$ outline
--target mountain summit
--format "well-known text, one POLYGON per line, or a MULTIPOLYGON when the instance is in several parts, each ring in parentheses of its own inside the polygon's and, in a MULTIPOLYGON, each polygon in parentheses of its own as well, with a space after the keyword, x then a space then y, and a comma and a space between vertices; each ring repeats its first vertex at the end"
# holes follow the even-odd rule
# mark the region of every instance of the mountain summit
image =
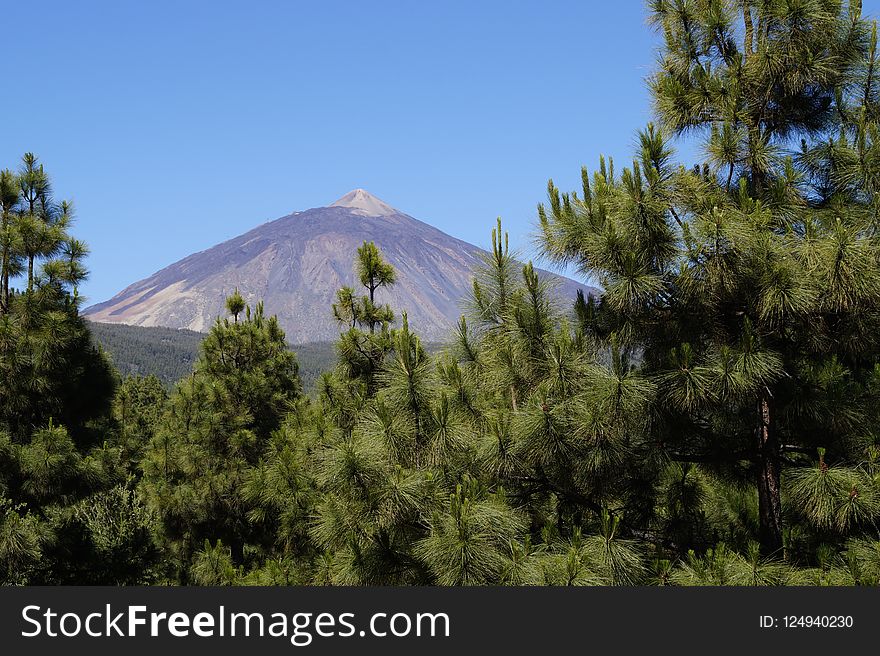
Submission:
POLYGON ((396 214, 400 214, 400 212, 370 193, 363 189, 358 188, 346 194, 330 205, 330 207, 344 207, 349 208, 355 212, 367 216, 387 216, 396 214))
MULTIPOLYGON (((455 238, 396 209, 362 189, 354 189, 329 206, 297 212, 259 226, 242 235, 185 258, 124 289, 109 300, 85 309, 85 315, 97 322, 207 330, 218 315, 224 315, 224 298, 237 288, 250 305, 263 300, 268 314, 277 314, 291 344, 338 339, 340 329, 330 310, 337 290, 344 285, 357 287, 353 270, 356 250, 364 241, 374 241, 397 272, 397 284, 390 290, 379 290, 377 301, 390 304, 398 318, 406 310, 411 326, 429 340, 445 340, 462 312, 462 302, 472 288, 472 274, 485 252, 475 246, 455 238)), ((559 282, 559 294, 572 301, 578 288, 594 291, 573 281, 547 273, 559 282)))

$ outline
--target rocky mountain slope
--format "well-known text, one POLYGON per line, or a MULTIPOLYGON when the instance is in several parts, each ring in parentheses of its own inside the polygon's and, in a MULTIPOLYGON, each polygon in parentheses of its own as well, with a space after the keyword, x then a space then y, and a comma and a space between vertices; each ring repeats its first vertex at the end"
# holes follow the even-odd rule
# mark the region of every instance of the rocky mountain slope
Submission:
MULTIPOLYGON (((338 289, 344 285, 354 285, 353 264, 357 249, 365 240, 374 242, 397 271, 398 281, 391 291, 380 291, 377 300, 389 303, 398 315, 406 310, 412 327, 428 340, 444 340, 462 312, 462 303, 471 287, 472 273, 484 251, 397 210, 362 189, 353 190, 329 206, 297 212, 259 226, 242 235, 185 258, 124 289, 108 301, 90 307, 84 312, 93 321, 144 326, 161 326, 205 332, 223 310, 225 297, 237 288, 251 305, 262 299, 269 314, 277 314, 290 342, 295 344, 336 339, 340 331, 329 310, 338 289)), ((558 276, 558 294, 573 300, 577 289, 595 290, 558 276)))

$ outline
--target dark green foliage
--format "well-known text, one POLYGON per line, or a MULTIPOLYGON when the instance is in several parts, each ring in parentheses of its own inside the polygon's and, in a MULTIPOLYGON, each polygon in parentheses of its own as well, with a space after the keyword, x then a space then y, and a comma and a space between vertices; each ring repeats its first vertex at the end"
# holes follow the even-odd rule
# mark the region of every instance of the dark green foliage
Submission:
POLYGON ((0 372, 4 383, 0 389, 0 428, 7 430, 17 439, 23 439, 34 426, 44 425, 51 419, 64 424, 81 439, 88 441, 87 429, 88 423, 106 415, 116 382, 111 366, 102 352, 91 343, 86 322, 78 315, 74 305, 35 298, 39 291, 12 296, 9 313, 0 316, 0 372))
MULTIPOLYGON (((199 354, 199 348, 206 334, 187 330, 158 327, 144 327, 90 322, 88 326, 94 341, 110 358, 114 366, 123 378, 129 376, 156 376, 167 389, 171 389, 176 382, 190 374, 199 354)), ((321 374, 333 368, 337 360, 336 344, 328 341, 288 346, 296 353, 303 390, 310 395, 315 393, 321 374)), ((439 343, 426 343, 424 348, 433 353, 442 349, 443 345, 439 343)))
POLYGON ((198 357, 200 344, 205 337, 204 333, 160 327, 144 327, 90 322, 89 328, 95 343, 106 352, 115 367, 122 377, 152 375, 158 378, 165 387, 169 389, 182 378, 189 375, 198 357))
POLYGON ((57 584, 135 585, 151 584, 158 581, 160 554, 154 540, 155 520, 153 514, 146 506, 140 493, 129 484, 122 483, 83 499, 68 510, 51 518, 57 540, 47 554, 61 563, 57 584))
POLYGON ((87 276, 82 264, 87 249, 67 232, 72 222, 72 207, 65 201, 58 205, 52 198, 48 178, 31 154, 26 154, 19 174, 4 171, 2 184, 6 186, 3 206, 5 247, 0 273, 4 276, 0 323, 0 430, 7 430, 15 440, 24 440, 33 428, 44 425, 51 419, 63 424, 81 440, 88 440, 85 431, 88 423, 106 414, 115 383, 115 377, 104 355, 91 344, 86 322, 79 315, 79 300, 75 286, 87 276), (26 261, 28 275, 25 292, 6 291, 7 282, 24 269, 18 265, 26 261), (11 193, 16 179, 19 190, 18 197, 11 193))
POLYGON ((101 352, 91 345, 75 292, 84 247, 69 237, 70 207, 50 202, 48 179, 32 157, 26 157, 19 173, 0 173, 2 275, 25 282, 26 291, 0 294, 0 581, 7 584, 54 583, 254 585, 877 585, 880 580, 880 244, 877 236, 880 120, 876 30, 861 19, 858 3, 658 0, 648 6, 665 43, 651 85, 658 121, 641 132, 634 164, 620 171, 603 158, 578 193, 563 194, 550 182, 547 206, 538 208, 543 252, 601 281, 602 294, 558 308, 547 282, 512 256, 499 219, 485 263, 475 274, 468 312, 443 350, 428 349, 410 328, 404 308, 391 308, 376 299, 397 277, 372 242, 352 254, 360 290, 341 288, 332 310, 342 330, 337 344, 288 348, 276 320, 234 294, 209 334, 95 325, 116 362, 143 366, 117 385, 101 352), (687 133, 705 136, 705 163, 690 170, 674 164, 671 138, 687 133), (316 381, 313 397, 304 396, 300 377, 307 367, 316 381))
MULTIPOLYGON (((131 489, 128 469, 139 453, 126 454, 121 446, 110 409, 118 380, 103 352, 92 343, 87 323, 79 314, 80 300, 75 286, 87 276, 82 263, 87 248, 69 234, 73 209, 68 202, 55 203, 48 177, 33 155, 25 154, 19 171, 0 173, 0 201, 2 216, 0 280, 0 565, 4 584, 105 582, 118 584, 150 582, 150 565, 156 555, 151 533, 151 521, 131 489), (18 276, 23 276, 24 291, 13 289, 18 276)), ((145 415, 156 415, 158 396, 142 399, 145 415)))
MULTIPOLYGON (((582 193, 563 194, 549 183, 549 207, 539 207, 544 252, 600 279, 605 290, 598 304, 577 306, 582 325, 593 341, 611 340, 639 354, 643 364, 638 373, 657 389, 644 408, 657 458, 681 463, 666 471, 661 491, 669 508, 661 517, 672 547, 682 556, 686 547, 702 547, 718 539, 706 509, 709 491, 732 485, 757 496, 757 525, 742 521, 730 539, 759 541, 764 556, 816 564, 817 548, 866 531, 876 539, 876 484, 863 466, 874 448, 873 425, 864 421, 877 402, 873 380, 880 328, 880 245, 877 240, 870 151, 876 118, 876 34, 860 16, 857 2, 766 3, 713 1, 709 2, 651 2, 651 19, 665 40, 651 88, 660 124, 641 131, 636 161, 618 175, 603 159, 593 177, 584 172, 582 193), (674 165, 669 138, 689 132, 705 136, 707 163, 691 171, 674 165)), ((700 567, 737 560, 718 549, 700 567)))
MULTIPOLYGON (((178 568, 176 574, 186 580, 196 550, 206 541, 221 540, 230 547, 237 565, 249 556, 248 550, 270 544, 278 527, 251 519, 266 500, 254 481, 285 454, 275 438, 287 414, 295 410, 301 391, 295 356, 289 351, 275 317, 266 317, 260 304, 255 309, 245 308, 245 317, 218 320, 202 344, 201 355, 191 376, 178 384, 148 446, 142 466, 144 474, 142 487, 148 505, 160 523, 160 543, 175 560, 166 564, 178 568)), ((232 298, 230 310, 241 310, 232 298)))
POLYGON ((141 377, 129 376, 123 380, 116 393, 113 405, 113 417, 116 423, 116 431, 115 444, 119 449, 122 461, 134 476, 139 475, 138 466, 144 456, 145 448, 155 436, 164 412, 168 395, 158 378, 154 376, 141 377))

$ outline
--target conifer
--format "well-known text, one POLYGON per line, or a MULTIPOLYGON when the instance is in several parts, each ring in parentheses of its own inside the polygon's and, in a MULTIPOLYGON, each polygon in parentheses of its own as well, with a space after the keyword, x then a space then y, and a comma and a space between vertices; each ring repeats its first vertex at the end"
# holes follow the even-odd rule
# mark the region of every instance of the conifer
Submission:
MULTIPOLYGON (((809 411, 835 399, 833 416, 856 417, 867 398, 857 391, 870 377, 877 351, 875 313, 880 293, 872 192, 853 193, 853 183, 868 173, 856 154, 868 148, 875 93, 875 39, 856 2, 776 3, 662 0, 649 3, 650 19, 663 37, 657 71, 649 83, 659 123, 640 132, 637 159, 617 176, 603 159, 593 177, 584 172, 581 192, 563 194, 550 181, 547 206, 539 207, 544 252, 558 261, 571 263, 601 282, 603 291, 591 324, 617 335, 622 345, 640 354, 644 372, 658 387, 650 418, 665 458, 699 465, 727 478, 748 473, 758 497, 758 536, 765 556, 783 557, 786 485, 797 480, 793 492, 803 501, 808 488, 818 491, 829 476, 789 478, 782 471, 792 464, 803 467, 821 446, 837 467, 851 467, 864 458, 864 451, 852 448, 855 426, 809 411), (706 164, 690 170, 674 165, 670 137, 686 134, 704 136, 706 164), (835 385, 817 384, 816 373, 830 367, 836 371, 835 385)), ((873 512, 853 503, 836 522, 862 521, 873 512)))

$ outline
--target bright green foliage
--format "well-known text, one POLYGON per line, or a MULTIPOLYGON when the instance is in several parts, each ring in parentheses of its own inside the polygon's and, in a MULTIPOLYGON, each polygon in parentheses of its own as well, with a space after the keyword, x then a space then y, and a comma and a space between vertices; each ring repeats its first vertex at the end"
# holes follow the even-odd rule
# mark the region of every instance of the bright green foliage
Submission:
POLYGON ((405 319, 403 328, 387 339, 396 346, 387 368, 377 373, 378 396, 374 397, 358 396, 358 406, 351 405, 350 394, 322 394, 322 411, 330 422, 322 436, 323 448, 317 453, 318 481, 321 497, 312 534, 318 546, 326 552, 326 576, 330 582, 354 584, 411 584, 426 581, 426 573, 413 554, 414 543, 425 534, 421 513, 436 491, 428 472, 411 469, 420 458, 419 438, 424 435, 424 420, 428 409, 424 405, 424 379, 426 358, 417 338, 411 334, 405 319))
POLYGON ((24 585, 39 579, 39 567, 42 556, 42 548, 51 538, 49 530, 37 517, 25 509, 23 504, 15 506, 7 498, 0 498, 0 563, 3 567, 0 581, 7 585, 24 585))
POLYGON ((66 520, 63 531, 81 533, 89 548, 86 560, 75 565, 76 577, 72 581, 87 581, 93 584, 108 585, 135 585, 155 582, 159 575, 159 551, 153 538, 155 519, 152 512, 146 507, 142 495, 130 485, 120 484, 84 499, 75 506, 71 517, 66 520))
POLYGON ((717 547, 708 549, 704 555, 698 557, 692 550, 687 556, 670 574, 670 581, 679 585, 697 585, 704 586, 733 585, 737 586, 797 585, 799 581, 795 572, 784 564, 762 559, 755 544, 743 555, 730 550, 721 542, 717 547))
POLYGON ((206 539, 203 547, 198 553, 191 568, 191 577, 194 584, 206 586, 217 586, 232 585, 240 573, 234 565, 230 549, 224 546, 221 540, 212 545, 210 541, 206 539))
POLYGON ((442 389, 473 448, 472 471, 493 489, 503 489, 510 504, 520 509, 525 520, 519 540, 507 553, 509 571, 498 582, 564 585, 637 583, 644 580, 648 572, 643 548, 625 536, 633 527, 626 519, 642 520, 650 512, 651 478, 656 472, 645 413, 655 395, 655 386, 636 370, 615 342, 601 348, 560 314, 548 284, 539 278, 531 264, 519 265, 509 251, 500 223, 493 232, 493 250, 474 280, 471 324, 462 319, 450 356, 438 366, 442 389))
POLYGON ((357 278, 368 294, 358 297, 354 289, 346 286, 337 291, 337 303, 333 305, 334 316, 342 324, 352 328, 361 327, 368 328, 370 333, 375 333, 377 329, 387 329, 387 325, 393 322, 394 316, 389 306, 377 304, 376 295, 378 290, 389 287, 395 283, 396 275, 392 266, 384 261, 381 253, 373 242, 365 242, 358 249, 355 263, 357 278))
POLYGON ((441 585, 482 585, 499 581, 504 573, 511 569, 511 548, 525 528, 522 519, 510 509, 503 498, 483 493, 476 489, 477 482, 465 479, 464 484, 458 484, 454 493, 450 494, 448 506, 436 511, 431 523, 431 533, 417 544, 415 553, 428 567, 434 583, 441 585))
MULTIPOLYGON (((384 261, 380 252, 373 242, 365 242, 358 248, 355 263, 356 276, 368 294, 359 297, 352 287, 344 287, 337 291, 337 301, 332 308, 334 316, 341 325, 347 328, 337 344, 339 380, 344 386, 335 392, 350 395, 356 407, 358 397, 376 392, 376 377, 391 347, 389 329, 394 320, 394 314, 389 305, 379 305, 376 300, 378 290, 391 286, 396 281, 393 267, 384 261)), ((325 394, 330 392, 324 384, 325 394)))
MULTIPOLYGON (((317 434, 322 448, 316 452, 319 501, 311 534, 322 553, 317 563, 313 581, 340 584, 483 584, 495 582, 517 569, 513 560, 516 541, 525 533, 525 519, 510 508, 503 492, 490 489, 475 477, 477 435, 471 417, 460 411, 459 397, 441 383, 442 371, 411 330, 404 313, 401 328, 370 333, 352 330, 341 336, 341 363, 335 375, 327 376, 320 391, 321 413, 317 434), (353 369, 344 358, 355 338, 362 344, 382 339, 383 358, 377 359, 368 385, 350 375, 353 369)), ((361 277, 369 284, 364 261, 374 251, 368 243, 359 252, 361 277)), ((340 318, 340 304, 351 295, 344 289, 334 310, 340 318)), ((389 267, 382 276, 388 285, 395 277, 389 267)), ((449 371, 456 370, 458 364, 448 361, 449 371)))
MULTIPOLYGON (((563 194, 549 183, 549 207, 539 207, 544 252, 598 279, 605 290, 597 303, 581 301, 576 311, 591 341, 618 343, 641 358, 639 373, 654 389, 642 411, 654 445, 653 456, 683 464, 667 473, 660 491, 671 505, 658 516, 681 556, 684 545, 701 546, 716 540, 708 506, 725 498, 716 493, 720 485, 750 486, 757 494, 757 527, 739 521, 738 538, 759 540, 764 555, 816 563, 816 548, 877 525, 876 479, 859 465, 869 457, 875 424, 865 421, 877 403, 874 367, 880 331, 880 254, 871 152, 877 117, 876 40, 855 3, 826 2, 792 3, 659 1, 650 3, 650 18, 664 39, 658 70, 650 84, 660 124, 641 131, 636 161, 618 175, 604 159, 592 177, 584 170, 582 192, 563 194), (706 137, 706 164, 691 171, 675 165, 669 138, 688 132, 706 137), (817 450, 827 459, 814 466, 817 450)), ((705 566, 730 558, 718 549, 705 566)))
POLYGON ((368 295, 363 301, 361 322, 369 325, 371 332, 375 332, 375 327, 392 321, 393 317, 388 306, 380 307, 376 305, 375 293, 378 289, 391 286, 396 282, 396 276, 393 267, 384 261, 380 252, 373 242, 366 242, 358 248, 356 264, 359 283, 368 290, 368 295))
POLYGON ((240 314, 244 311, 246 306, 245 301, 237 289, 236 289, 233 294, 226 299, 226 309, 233 317, 235 323, 237 323, 240 314))

